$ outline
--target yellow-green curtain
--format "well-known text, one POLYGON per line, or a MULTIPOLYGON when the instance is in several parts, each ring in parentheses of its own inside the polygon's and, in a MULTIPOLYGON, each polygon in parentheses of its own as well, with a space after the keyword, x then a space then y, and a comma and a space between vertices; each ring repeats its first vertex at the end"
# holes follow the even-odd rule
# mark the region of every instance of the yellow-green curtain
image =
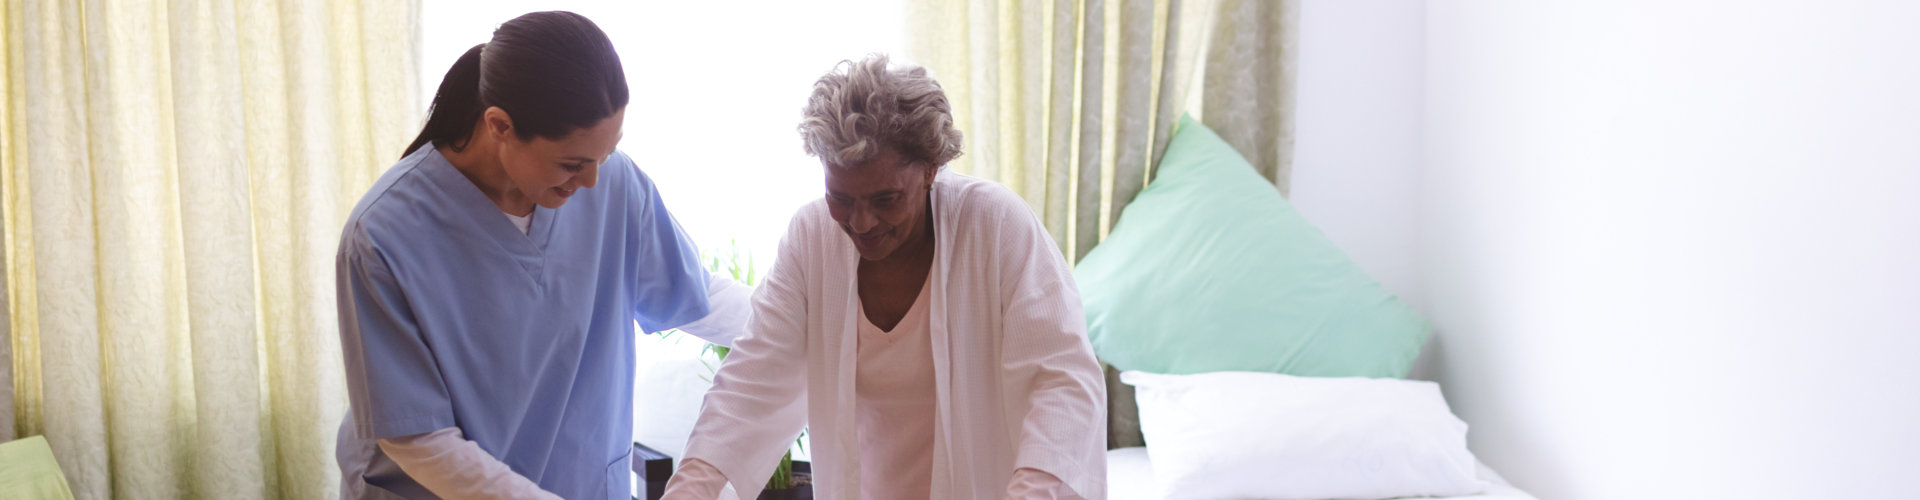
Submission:
POLYGON ((335 429, 346 407, 335 320, 332 256, 345 215, 378 174, 398 156, 417 126, 417 1, 291 0, 55 1, 12 0, 4 10, 5 90, 0 177, 13 397, 11 432, 47 436, 78 498, 337 498, 338 472, 332 457, 335 429))
MULTIPOLYGON (((967 139, 966 154, 950 165, 959 171, 1002 182, 1021 195, 1036 212, 1069 260, 1077 261, 1105 237, 1127 203, 1150 181, 1181 113, 1191 112, 1224 137, 1285 195, 1291 166, 1294 72, 1299 8, 1296 0, 908 0, 908 58, 931 69, 954 104, 955 120, 967 139)), ((1110 447, 1141 444, 1131 390, 1108 370, 1110 447)))

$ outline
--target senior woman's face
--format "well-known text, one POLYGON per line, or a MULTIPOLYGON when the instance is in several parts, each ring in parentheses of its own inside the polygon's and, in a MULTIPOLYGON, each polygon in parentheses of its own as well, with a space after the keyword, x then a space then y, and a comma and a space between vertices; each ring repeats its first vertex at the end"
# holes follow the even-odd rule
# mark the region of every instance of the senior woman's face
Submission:
POLYGON ((907 244, 927 235, 927 198, 937 168, 916 163, 909 165, 906 159, 891 148, 884 148, 866 162, 851 165, 828 165, 825 170, 827 204, 831 215, 841 228, 851 239, 863 259, 877 261, 886 259, 907 244))

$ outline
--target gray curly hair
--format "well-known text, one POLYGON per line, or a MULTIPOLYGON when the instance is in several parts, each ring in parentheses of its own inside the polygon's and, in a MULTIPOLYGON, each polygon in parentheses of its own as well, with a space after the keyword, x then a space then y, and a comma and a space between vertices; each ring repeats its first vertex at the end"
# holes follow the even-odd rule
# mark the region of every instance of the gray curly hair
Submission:
POLYGON ((962 154, 962 134, 954 127, 950 104, 940 85, 922 67, 906 65, 889 68, 889 58, 883 54, 872 54, 859 61, 842 61, 815 83, 812 94, 803 110, 803 120, 798 127, 806 152, 831 167, 849 167, 870 160, 884 147, 890 147, 909 161, 941 167, 962 154))

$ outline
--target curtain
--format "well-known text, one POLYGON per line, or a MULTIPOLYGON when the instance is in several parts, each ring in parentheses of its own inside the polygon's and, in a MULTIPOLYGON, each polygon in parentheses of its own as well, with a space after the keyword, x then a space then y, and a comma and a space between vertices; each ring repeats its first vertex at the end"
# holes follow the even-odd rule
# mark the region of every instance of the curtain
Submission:
MULTIPOLYGON (((1299 6, 1292 0, 909 0, 907 50, 909 59, 930 69, 953 101, 956 123, 967 139, 966 153, 949 168, 1003 183, 1022 196, 1036 212, 1069 260, 1078 261, 1105 236, 1125 206, 1150 181, 1181 113, 1192 113, 1225 138, 1285 195, 1291 160, 1294 68, 1299 6)), ((1110 447, 1141 444, 1131 390, 1109 370, 1110 447)))
POLYGON ((346 213, 410 139, 418 123, 417 2, 294 0, 53 1, 13 0, 4 11, 5 98, 0 131, 0 215, 3 219, 14 433, 47 437, 78 498, 337 498, 338 472, 332 457, 335 431, 346 406, 335 320, 332 258, 346 213))

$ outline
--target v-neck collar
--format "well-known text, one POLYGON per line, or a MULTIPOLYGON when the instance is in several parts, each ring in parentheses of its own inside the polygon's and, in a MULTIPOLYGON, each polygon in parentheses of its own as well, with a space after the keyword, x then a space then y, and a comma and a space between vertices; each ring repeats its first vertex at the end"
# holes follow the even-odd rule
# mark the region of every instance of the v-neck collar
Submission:
MULTIPOLYGON (((920 330, 925 330, 925 324, 930 316, 927 311, 931 306, 926 303, 930 301, 930 291, 932 287, 932 266, 929 266, 928 273, 913 302, 892 329, 881 329, 869 319, 865 311, 864 302, 856 295, 855 300, 859 325, 863 329, 869 327, 890 344, 902 336, 894 334, 913 321, 922 324, 920 330)), ((863 342, 866 336, 861 336, 863 342)))
POLYGON ((535 283, 541 283, 545 251, 548 247, 558 219, 559 209, 550 209, 537 205, 531 215, 532 225, 530 232, 522 233, 478 187, 447 160, 429 143, 427 157, 419 164, 420 171, 436 185, 447 192, 456 204, 456 211, 463 213, 477 230, 485 235, 504 253, 522 266, 535 283))

